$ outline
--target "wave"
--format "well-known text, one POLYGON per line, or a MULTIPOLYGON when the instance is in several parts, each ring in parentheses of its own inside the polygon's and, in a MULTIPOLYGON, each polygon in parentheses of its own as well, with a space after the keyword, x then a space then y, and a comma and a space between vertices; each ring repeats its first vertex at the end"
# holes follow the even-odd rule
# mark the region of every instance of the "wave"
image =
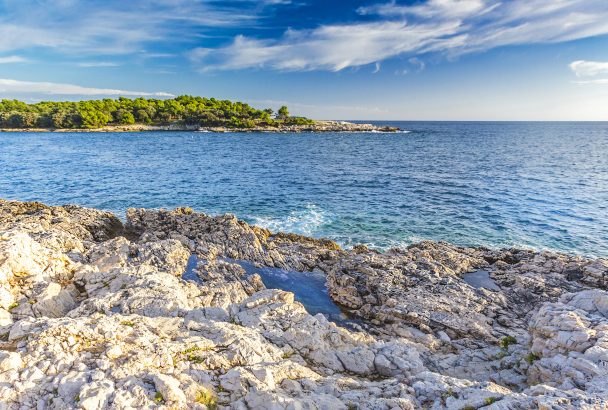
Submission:
POLYGON ((323 226, 331 222, 331 219, 327 212, 313 204, 307 204, 304 209, 292 211, 286 216, 282 217, 260 216, 252 216, 249 218, 254 224, 268 229, 273 232, 291 232, 308 236, 317 236, 321 234, 323 226))
POLYGON ((361 133, 366 134, 364 133, 383 134, 405 134, 413 132, 410 130, 405 130, 389 131, 375 130, 371 130, 369 131, 355 131, 352 133, 361 133))

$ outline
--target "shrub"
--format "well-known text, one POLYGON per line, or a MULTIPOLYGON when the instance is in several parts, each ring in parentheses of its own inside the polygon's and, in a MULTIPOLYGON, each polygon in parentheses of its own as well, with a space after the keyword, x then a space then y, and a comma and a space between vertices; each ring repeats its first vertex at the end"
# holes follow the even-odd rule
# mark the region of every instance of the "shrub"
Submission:
POLYGON ((486 406, 487 405, 490 405, 500 400, 500 398, 496 397, 488 397, 490 398, 486 398, 484 402, 486 406))
POLYGON ((154 398, 154 402, 159 403, 164 403, 164 399, 163 395, 159 392, 157 391, 155 394, 154 398))
POLYGON ((518 343, 517 342, 516 338, 510 335, 505 337, 501 340, 501 344, 500 344, 503 349, 507 349, 510 345, 514 344, 518 343))
POLYGON ((209 410, 213 410, 217 409, 217 398, 215 394, 210 390, 202 386, 196 393, 195 402, 205 405, 209 410))
POLYGON ((196 364, 200 364, 204 362, 204 358, 200 356, 192 354, 188 354, 187 357, 186 357, 189 362, 196 364))
POLYGON ((536 354, 532 352, 530 352, 525 358, 526 362, 531 365, 534 362, 540 359, 540 357, 536 354))

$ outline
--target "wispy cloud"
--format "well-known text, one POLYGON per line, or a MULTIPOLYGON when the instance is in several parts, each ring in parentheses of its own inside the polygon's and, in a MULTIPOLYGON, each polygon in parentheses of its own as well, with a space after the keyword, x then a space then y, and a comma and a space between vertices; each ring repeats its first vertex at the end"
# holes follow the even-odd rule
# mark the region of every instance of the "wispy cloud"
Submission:
POLYGON ((28 60, 20 56, 3 56, 5 57, 0 57, 0 64, 4 64, 17 63, 27 62, 28 60))
POLYGON ((603 79, 586 80, 578 81, 574 81, 575 84, 579 84, 583 85, 588 84, 605 85, 608 84, 608 78, 601 78, 603 79))
POLYGON ((418 72, 423 71, 426 67, 426 63, 417 57, 412 57, 408 59, 408 61, 409 63, 416 67, 418 72))
POLYGON ((604 74, 608 75, 608 62, 589 61, 581 60, 573 61, 569 66, 572 71, 579 77, 600 75, 604 74))
MULTIPOLYGON (((608 1, 604 0, 419 0, 408 5, 403 2, 370 0, 366 6, 354 9, 354 20, 310 26, 309 19, 303 19, 299 27, 276 34, 277 20, 268 25, 263 24, 279 7, 296 7, 302 1, 282 0, 241 0, 228 2, 200 0, 109 0, 94 3, 71 0, 0 0, 0 53, 17 54, 42 48, 56 54, 78 55, 83 61, 80 67, 114 67, 111 61, 127 55, 137 58, 160 58, 189 55, 201 71, 221 70, 266 69, 289 71, 327 70, 334 71, 375 64, 394 57, 417 58, 428 53, 439 53, 453 59, 466 53, 483 51, 503 46, 561 42, 608 34, 608 1)), ((0 57, 9 62, 16 57, 0 57)))
POLYGON ((141 57, 146 58, 172 58, 177 56, 173 53, 148 53, 146 52, 141 54, 141 57))
POLYGON ((325 26, 312 30, 288 30, 280 40, 261 40, 237 36, 232 44, 220 49, 195 49, 191 55, 193 59, 203 65, 203 70, 258 68, 266 67, 281 70, 311 70, 322 69, 336 71, 349 67, 354 67, 374 63, 395 55, 433 46, 438 37, 453 35, 459 26, 451 22, 410 25, 400 22, 389 22, 325 26))
POLYGON ((412 6, 398 5, 393 1, 388 3, 384 3, 358 8, 357 12, 362 15, 378 15, 388 17, 401 17, 410 15, 428 18, 442 17, 440 18, 466 17, 473 14, 482 12, 486 9, 489 10, 497 5, 487 6, 484 0, 430 0, 425 3, 421 3, 412 6))
POLYGON ((28 49, 36 47, 48 48, 61 53, 108 55, 137 53, 148 45, 187 43, 194 41, 200 33, 210 29, 237 27, 241 28, 255 25, 266 8, 276 7, 289 2, 277 0, 268 1, 260 6, 256 1, 227 2, 180 0, 133 0, 129 1, 109 0, 94 3, 68 0, 0 0, 0 52, 28 49))
POLYGON ((135 96, 174 97, 174 95, 166 92, 152 92, 134 91, 114 89, 85 87, 77 85, 69 84, 46 82, 37 82, 23 81, 11 79, 0 79, 0 92, 7 93, 32 93, 48 95, 68 95, 91 96, 135 96))
POLYGON ((86 68, 105 67, 117 67, 121 65, 119 63, 111 62, 103 62, 99 61, 101 62, 81 62, 76 64, 80 67, 86 68))
POLYGON ((412 6, 402 6, 394 2, 373 4, 356 10, 361 14, 374 21, 359 22, 339 25, 325 25, 312 29, 288 30, 279 38, 263 39, 239 35, 229 44, 218 49, 200 48, 192 51, 191 57, 199 63, 203 71, 216 70, 234 70, 252 68, 269 68, 279 70, 339 70, 373 63, 404 54, 414 56, 426 53, 443 53, 451 57, 473 52, 477 52, 503 46, 529 44, 564 42, 608 33, 608 2, 604 0, 536 0, 518 1, 480 0, 428 0, 412 6))

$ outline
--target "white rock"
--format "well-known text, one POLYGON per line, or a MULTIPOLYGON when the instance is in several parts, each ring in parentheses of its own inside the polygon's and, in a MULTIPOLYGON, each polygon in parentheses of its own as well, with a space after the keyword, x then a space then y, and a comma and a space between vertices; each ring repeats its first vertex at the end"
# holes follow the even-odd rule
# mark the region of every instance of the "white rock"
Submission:
POLYGON ((184 393, 180 388, 180 382, 176 379, 170 376, 161 374, 154 375, 154 383, 157 391, 161 393, 163 398, 167 401, 171 402, 175 402, 182 403, 186 402, 186 397, 184 393))
POLYGON ((10 352, 0 351, 0 372, 4 372, 14 370, 18 370, 22 368, 23 362, 19 353, 14 352, 10 352))
POLYGON ((87 378, 85 373, 76 371, 72 371, 62 377, 58 385, 58 391, 59 395, 68 400, 73 400, 80 391, 83 385, 87 382, 87 378))
POLYGON ((68 291, 62 289, 58 283, 50 282, 46 288, 38 297, 38 301, 33 305, 33 309, 39 316, 56 317, 60 317, 66 315, 71 310, 76 307, 76 303, 68 291))
POLYGON ((115 389, 114 388, 114 382, 105 380, 103 381, 96 381, 84 385, 80 391, 79 396, 79 403, 80 407, 86 410, 95 410, 108 408, 110 402, 115 389))

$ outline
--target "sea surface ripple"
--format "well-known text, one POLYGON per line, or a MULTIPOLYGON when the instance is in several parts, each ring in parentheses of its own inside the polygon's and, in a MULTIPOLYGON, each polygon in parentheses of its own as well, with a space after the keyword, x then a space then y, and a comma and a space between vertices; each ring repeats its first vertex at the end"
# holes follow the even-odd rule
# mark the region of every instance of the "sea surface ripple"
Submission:
POLYGON ((188 205, 199 211, 215 214, 228 212, 275 231, 282 230, 333 239, 346 246, 362 242, 381 249, 426 239, 447 241, 462 245, 483 245, 493 247, 520 246, 563 251, 595 256, 608 256, 608 123, 446 122, 392 122, 410 133, 389 134, 375 133, 310 134, 157 132, 149 133, 0 133, 0 198, 42 201, 51 204, 73 203, 123 213, 127 207, 169 208, 188 205))

